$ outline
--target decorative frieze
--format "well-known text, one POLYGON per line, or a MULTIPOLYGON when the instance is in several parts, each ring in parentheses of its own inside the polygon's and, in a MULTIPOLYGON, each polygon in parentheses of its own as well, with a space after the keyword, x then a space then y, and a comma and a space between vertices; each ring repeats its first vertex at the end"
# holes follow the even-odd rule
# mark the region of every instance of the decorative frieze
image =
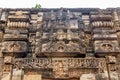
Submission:
POLYGON ((0 75, 2 76, 2 80, 7 80, 11 79, 16 80, 16 79, 21 80, 21 79, 32 80, 41 80, 41 77, 45 79, 65 79, 74 80, 74 78, 79 79, 83 79, 85 80, 90 79, 94 80, 96 76, 101 78, 98 79, 106 79, 106 80, 111 78, 111 80, 116 78, 117 72, 116 72, 119 68, 120 63, 117 59, 119 55, 120 51, 120 35, 119 37, 120 31, 120 8, 109 8, 105 9, 91 8, 80 8, 74 9, 70 8, 50 9, 13 9, 9 9, 3 8, 5 9, 0 9, 0 57, 4 59, 0 59, 0 75), (115 77, 114 73, 115 71, 115 77))

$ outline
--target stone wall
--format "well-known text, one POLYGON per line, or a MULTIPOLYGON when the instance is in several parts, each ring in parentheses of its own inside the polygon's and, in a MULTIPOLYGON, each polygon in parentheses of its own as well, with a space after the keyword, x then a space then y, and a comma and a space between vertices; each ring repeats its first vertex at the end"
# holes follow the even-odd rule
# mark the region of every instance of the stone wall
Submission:
POLYGON ((109 8, 105 9, 93 8, 62 8, 58 9, 54 8, 48 9, 43 8, 39 9, 17 9, 1 8, 0 11, 0 80, 23 80, 27 79, 32 80, 42 80, 40 79, 47 80, 45 79, 51 80, 55 79, 76 80, 89 80, 114 80, 118 80, 118 76, 120 75, 120 62, 119 58, 120 48, 120 8, 109 8), (86 77, 83 75, 87 75, 86 77))

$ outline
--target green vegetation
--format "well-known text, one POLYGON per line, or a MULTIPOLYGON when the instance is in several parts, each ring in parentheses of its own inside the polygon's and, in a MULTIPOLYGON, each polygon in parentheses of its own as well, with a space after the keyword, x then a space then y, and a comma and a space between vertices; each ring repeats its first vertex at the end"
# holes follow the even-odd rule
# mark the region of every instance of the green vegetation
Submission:
POLYGON ((39 9, 41 8, 41 5, 40 4, 36 4, 35 7, 32 8, 39 9))

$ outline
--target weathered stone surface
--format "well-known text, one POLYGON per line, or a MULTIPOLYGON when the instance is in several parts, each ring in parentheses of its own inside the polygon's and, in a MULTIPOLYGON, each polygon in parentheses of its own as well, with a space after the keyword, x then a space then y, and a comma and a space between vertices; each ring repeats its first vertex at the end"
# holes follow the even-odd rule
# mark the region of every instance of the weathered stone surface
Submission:
POLYGON ((96 80, 96 78, 95 74, 82 74, 80 78, 80 80, 96 80))
POLYGON ((1 8, 0 11, 0 68, 0 79, 3 80, 48 80, 60 79, 75 80, 112 80, 120 80, 117 76, 120 75, 120 63, 119 59, 120 47, 120 8, 109 8, 105 9, 93 8, 77 8, 71 9, 73 8, 47 9, 41 9, 11 9, 1 8))
POLYGON ((12 57, 10 56, 8 56, 4 58, 4 63, 12 63, 12 57))
POLYGON ((13 69, 12 78, 12 80, 23 80, 24 74, 23 70, 17 70, 13 69))
POLYGON ((119 80, 118 73, 116 72, 110 72, 110 73, 109 75, 107 71, 103 72, 105 73, 98 74, 97 79, 100 80, 110 80, 108 79, 115 80, 119 80))
POLYGON ((33 72, 28 71, 28 72, 24 74, 24 76, 23 80, 42 80, 42 75, 38 73, 33 71, 33 72))
POLYGON ((10 80, 11 78, 11 73, 6 73, 8 74, 4 74, 3 73, 2 78, 1 80, 10 80))

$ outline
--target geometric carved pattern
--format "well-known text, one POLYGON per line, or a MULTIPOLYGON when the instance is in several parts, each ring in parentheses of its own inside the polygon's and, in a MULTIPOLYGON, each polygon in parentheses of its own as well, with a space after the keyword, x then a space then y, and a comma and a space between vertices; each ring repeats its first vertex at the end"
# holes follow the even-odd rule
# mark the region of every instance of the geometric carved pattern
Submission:
MULTIPOLYGON (((91 8, 78 8, 74 9, 70 8, 50 9, 2 9, 1 7, 0 12, 0 58, 2 58, 2 60, 0 60, 0 79, 6 75, 5 72, 12 79, 18 79, 17 75, 19 75, 19 79, 24 79, 37 80, 41 80, 41 75, 43 79, 44 80, 48 79, 47 78, 51 79, 58 78, 62 79, 66 78, 72 80, 69 78, 90 79, 94 79, 94 74, 101 76, 100 74, 106 74, 110 76, 111 80, 113 76, 110 75, 111 72, 118 73, 115 71, 119 70, 120 63, 119 59, 120 47, 120 35, 119 37, 120 29, 120 8, 109 8, 105 9, 91 8), (22 75, 21 72, 23 69, 25 72, 25 77, 21 78, 22 75), (90 77, 88 76, 91 75, 90 77)), ((10 79, 5 79, 8 80, 10 79)), ((75 80, 77 79, 72 79, 75 80)), ((106 77, 104 76, 107 79, 106 77)))
POLYGON ((90 69, 97 69, 101 71, 101 72, 106 70, 106 66, 105 59, 101 58, 100 59, 96 58, 92 59, 88 58, 89 59, 81 59, 77 58, 79 59, 73 58, 47 58, 49 59, 43 58, 35 58, 37 59, 28 58, 22 59, 18 58, 20 59, 15 59, 14 62, 14 68, 17 68, 21 69, 19 68, 26 69, 34 69, 32 68, 37 69, 42 69, 40 70, 45 69, 53 69, 54 78, 65 78, 69 77, 68 72, 69 74, 69 69, 85 69, 83 68, 90 69))
POLYGON ((41 69, 52 68, 52 59, 42 58, 35 59, 27 58, 24 59, 20 58, 22 59, 19 58, 17 59, 15 59, 14 62, 14 68, 20 68, 27 69, 25 68, 30 69, 34 68, 37 69, 41 69))
POLYGON ((36 59, 32 58, 27 58, 21 59, 23 58, 17 58, 19 59, 14 59, 14 60, 13 64, 14 62, 14 67, 17 68, 17 67, 24 68, 36 68, 41 69, 50 68, 57 67, 55 65, 59 66, 57 64, 62 65, 63 63, 68 66, 63 66, 67 68, 67 67, 70 68, 102 68, 102 70, 104 66, 105 68, 105 64, 106 65, 104 61, 106 60, 103 58, 92 58, 94 59, 87 58, 89 59, 85 58, 86 59, 82 58, 84 59, 80 58, 34 58, 36 59), (60 61, 60 64, 59 63, 60 61))

